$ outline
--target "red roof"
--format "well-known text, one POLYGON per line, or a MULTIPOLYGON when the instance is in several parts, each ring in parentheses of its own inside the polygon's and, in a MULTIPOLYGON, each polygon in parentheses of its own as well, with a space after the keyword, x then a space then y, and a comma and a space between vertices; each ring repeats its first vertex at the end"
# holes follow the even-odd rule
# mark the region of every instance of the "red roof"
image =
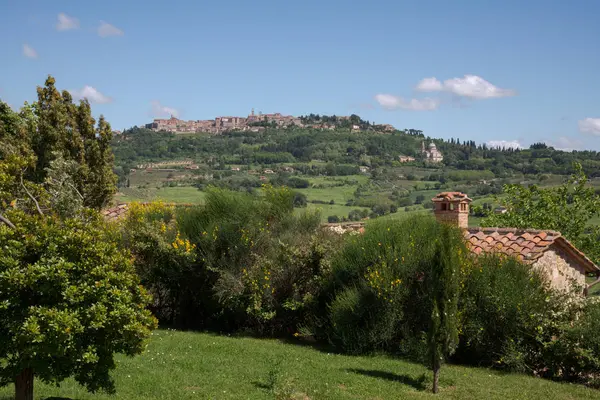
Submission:
POLYGON ((597 266, 558 232, 549 230, 542 230, 507 228, 469 228, 465 230, 465 237, 467 241, 467 245, 472 252, 478 255, 484 252, 489 253, 499 253, 515 257, 527 264, 532 264, 548 250, 553 245, 558 246, 580 262, 584 268, 586 272, 595 272, 599 270, 597 266))
POLYGON ((465 194, 461 192, 442 192, 435 196, 432 200, 434 202, 438 202, 446 200, 449 201, 460 201, 465 200, 471 202, 472 200, 465 194))

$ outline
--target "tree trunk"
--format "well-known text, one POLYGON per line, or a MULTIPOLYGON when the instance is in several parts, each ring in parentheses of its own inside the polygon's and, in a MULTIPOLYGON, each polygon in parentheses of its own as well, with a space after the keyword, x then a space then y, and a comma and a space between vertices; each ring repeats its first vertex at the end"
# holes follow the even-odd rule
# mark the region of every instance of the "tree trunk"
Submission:
POLYGON ((15 400, 33 400, 34 378, 34 374, 32 368, 27 368, 22 370, 20 374, 16 377, 15 382, 15 400))
POLYGON ((435 361, 434 360, 433 377, 433 386, 432 393, 437 394, 439 390, 439 381, 440 363, 435 361))

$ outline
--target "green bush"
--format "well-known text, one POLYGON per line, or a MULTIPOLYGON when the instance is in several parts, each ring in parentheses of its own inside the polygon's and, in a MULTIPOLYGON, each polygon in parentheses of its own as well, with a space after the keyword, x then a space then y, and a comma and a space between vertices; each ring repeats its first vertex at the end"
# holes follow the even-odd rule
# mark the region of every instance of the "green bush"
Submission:
POLYGON ((463 321, 459 348, 455 359, 461 362, 519 371, 534 371, 543 367, 541 358, 544 352, 545 343, 549 342, 552 337, 560 334, 559 325, 561 320, 568 320, 570 315, 565 310, 561 311, 565 296, 550 289, 544 277, 530 267, 522 264, 515 259, 487 255, 478 257, 475 264, 467 271, 464 277, 460 306, 463 321))
POLYGON ((204 328, 224 331, 250 329, 257 333, 272 334, 294 331, 305 318, 317 292, 323 275, 328 271, 327 256, 333 252, 328 246, 332 235, 319 231, 320 215, 313 212, 293 213, 294 194, 289 189, 264 186, 261 196, 213 188, 209 190, 203 206, 174 209, 163 205, 133 206, 123 226, 124 240, 136 256, 136 265, 145 285, 155 294, 154 310, 162 321, 190 328, 204 328))
MULTIPOLYGON (((420 341, 413 338, 421 338, 426 329, 431 314, 426 311, 428 304, 424 276, 431 266, 442 230, 447 228, 429 217, 414 217, 400 221, 389 221, 375 222, 369 225, 364 235, 350 237, 333 262, 332 281, 323 289, 321 300, 325 306, 328 319, 325 329, 327 338, 345 351, 358 352, 373 350, 403 351, 414 355, 422 350, 420 341), (418 342, 418 348, 412 348, 418 342)), ((460 233, 452 235, 452 247, 466 254, 460 233)))
POLYGON ((591 384, 596 387, 600 386, 599 376, 600 372, 600 338, 598 334, 600 330, 600 304, 597 298, 587 299, 577 318, 572 321, 565 321, 562 334, 558 337, 552 337, 550 342, 546 344, 543 375, 547 377, 591 384))

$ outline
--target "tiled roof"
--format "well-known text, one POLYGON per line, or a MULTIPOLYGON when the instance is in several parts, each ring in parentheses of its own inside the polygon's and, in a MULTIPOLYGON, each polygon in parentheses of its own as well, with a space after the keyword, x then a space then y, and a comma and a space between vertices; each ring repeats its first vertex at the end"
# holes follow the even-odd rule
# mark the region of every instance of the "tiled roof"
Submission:
POLYGON ((112 221, 116 220, 120 218, 125 215, 128 209, 128 204, 120 204, 120 205, 110 208, 102 210, 102 214, 107 220, 112 221))
POLYGON ((467 241, 467 245, 472 252, 478 255, 484 252, 495 253, 499 253, 515 257, 524 262, 530 264, 534 263, 541 256, 553 245, 559 246, 573 257, 579 260, 587 272, 591 272, 598 271, 598 267, 558 232, 549 230, 542 230, 507 228, 469 228, 465 230, 465 237, 467 241))
POLYGON ((463 200, 472 201, 467 195, 461 192, 442 192, 435 196, 432 200, 434 202, 445 201, 443 200, 458 201, 463 200))

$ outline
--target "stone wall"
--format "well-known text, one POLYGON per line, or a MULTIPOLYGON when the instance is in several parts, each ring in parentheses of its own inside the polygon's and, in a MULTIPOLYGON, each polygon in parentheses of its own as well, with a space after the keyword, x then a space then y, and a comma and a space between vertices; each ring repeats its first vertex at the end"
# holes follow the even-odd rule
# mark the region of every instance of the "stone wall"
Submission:
POLYGON ((586 284, 585 279, 585 269, 580 265, 568 254, 556 245, 552 245, 533 265, 533 267, 542 271, 549 279, 553 287, 563 290, 569 289, 572 284, 575 283, 583 288, 586 284))

